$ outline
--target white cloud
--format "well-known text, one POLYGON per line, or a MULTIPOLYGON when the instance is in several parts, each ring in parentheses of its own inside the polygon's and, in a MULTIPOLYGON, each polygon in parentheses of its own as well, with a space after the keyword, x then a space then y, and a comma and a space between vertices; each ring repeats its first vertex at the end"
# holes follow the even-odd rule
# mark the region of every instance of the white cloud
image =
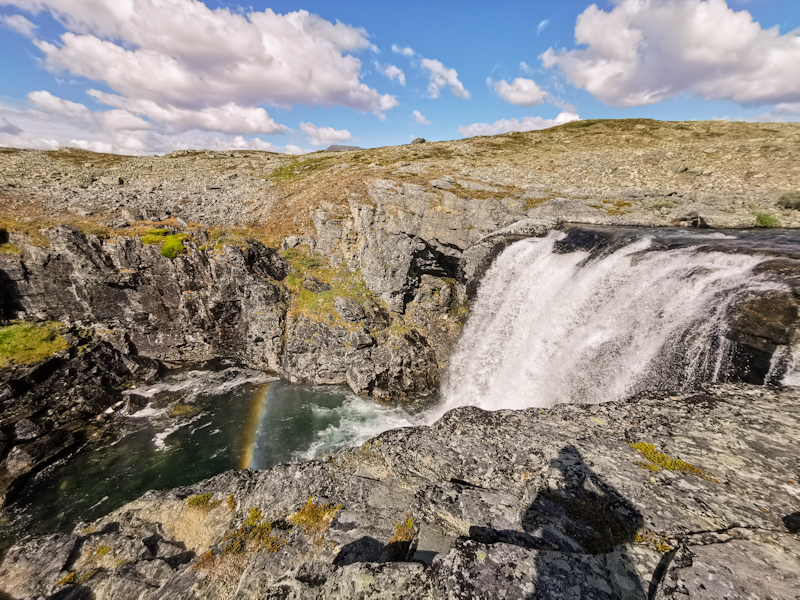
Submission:
POLYGON ((545 28, 549 25, 549 20, 545 19, 540 22, 537 28, 537 35, 540 35, 545 28))
POLYGON ((285 152, 288 154, 299 155, 304 154, 307 152, 306 151, 299 147, 295 145, 289 144, 287 144, 285 148, 285 152))
POLYGON ((21 15, 0 15, 0 24, 12 29, 25 36, 25 37, 32 38, 34 37, 34 31, 37 27, 36 25, 21 15))
POLYGON ((449 86, 453 94, 462 98, 469 99, 470 94, 459 80, 456 69, 447 68, 438 60, 424 58, 421 65, 429 71, 429 75, 428 96, 432 98, 438 98, 442 89, 449 86))
POLYGON ((300 129, 308 135, 309 141, 312 145, 317 146, 327 145, 345 141, 352 139, 351 133, 346 130, 336 130, 330 127, 318 127, 312 123, 304 122, 300 124, 300 129))
POLYGON ((433 123, 425 117, 419 110, 414 110, 412 114, 414 117, 417 123, 424 125, 429 125, 433 123))
POLYGON ((403 71, 395 65, 390 65, 383 69, 383 73, 391 80, 397 79, 401 85, 405 86, 405 75, 403 71))
POLYGON ((759 115, 755 118, 756 121, 765 122, 792 122, 800 120, 800 102, 795 103, 781 103, 775 106, 770 112, 759 115))
POLYGON ((763 30, 747 11, 736 12, 723 0, 615 0, 616 6, 608 13, 591 4, 578 18, 575 30, 576 43, 587 48, 559 52, 550 48, 541 56, 544 67, 558 67, 573 85, 585 89, 607 104, 618 107, 628 107, 654 103, 686 93, 691 93, 704 99, 728 99, 744 104, 782 102, 797 102, 800 98, 800 78, 797 73, 800 62, 800 34, 796 31, 781 36, 777 27, 763 30))
POLYGON ((543 90, 532 79, 518 78, 510 84, 504 80, 494 82, 491 78, 487 78, 487 85, 497 93, 503 99, 512 104, 519 106, 536 106, 548 100, 550 96, 549 93, 543 90))
POLYGON ((412 48, 408 47, 401 47, 395 44, 391 48, 394 53, 401 54, 408 57, 414 56, 415 52, 412 48))
MULTIPOLYGON (((216 150, 242 149, 282 151, 279 147, 258 138, 248 139, 241 135, 234 135, 213 131, 185 130, 177 132, 159 124, 145 120, 129 111, 118 109, 92 112, 86 106, 59 98, 47 92, 34 92, 29 95, 32 108, 18 108, 0 103, 0 147, 34 148, 48 150, 66 146, 78 147, 94 151, 137 155, 169 152, 174 150, 202 148, 216 150)), ((303 151, 296 147, 285 149, 294 153, 303 151)))
POLYGON ((144 115, 153 120, 167 125, 171 131, 183 131, 191 129, 202 129, 244 134, 278 134, 288 132, 288 127, 276 123, 262 107, 244 107, 231 103, 199 110, 190 110, 167 105, 161 105, 150 100, 132 100, 122 96, 102 92, 92 89, 86 93, 105 104, 144 115))
POLYGON ((213 10, 196 0, 1 0, 0 4, 10 4, 31 12, 48 11, 61 21, 68 30, 57 45, 37 39, 36 45, 44 54, 44 65, 53 72, 63 71, 105 83, 117 93, 134 103, 149 102, 168 112, 174 110, 200 111, 228 106, 253 108, 264 104, 287 108, 297 104, 331 106, 338 105, 361 111, 380 113, 397 105, 396 97, 380 93, 361 82, 361 62, 352 53, 372 48, 365 30, 340 23, 335 24, 302 10, 284 15, 277 14, 269 9, 244 15, 222 8, 213 10))
POLYGON ((67 115, 80 116, 90 116, 90 109, 83 104, 61 99, 46 91, 37 91, 29 93, 28 97, 35 104, 48 111, 67 115))
POLYGON ((502 119, 497 121, 493 124, 481 123, 475 123, 467 126, 463 126, 458 129, 458 132, 466 137, 471 137, 481 135, 494 135, 511 132, 522 132, 545 129, 581 119, 578 114, 562 112, 554 119, 545 119, 541 117, 525 117, 521 119, 502 119))

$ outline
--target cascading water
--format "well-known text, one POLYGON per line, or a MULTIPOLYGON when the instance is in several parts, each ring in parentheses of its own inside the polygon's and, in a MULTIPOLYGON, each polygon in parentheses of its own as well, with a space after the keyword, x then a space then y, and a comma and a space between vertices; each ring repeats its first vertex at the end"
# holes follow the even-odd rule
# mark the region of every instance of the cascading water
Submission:
POLYGON ((730 306, 747 294, 785 288, 779 283, 753 273, 753 269, 765 256, 713 251, 690 246, 671 249, 655 249, 652 238, 640 238, 618 249, 595 255, 582 249, 564 253, 557 245, 567 234, 552 230, 546 237, 523 240, 512 245, 496 261, 482 281, 477 300, 451 360, 437 416, 457 406, 472 405, 491 410, 549 406, 563 402, 596 403, 618 399, 643 390, 687 388, 701 381, 715 381, 725 374, 730 356, 730 343, 725 337, 725 315, 730 306))

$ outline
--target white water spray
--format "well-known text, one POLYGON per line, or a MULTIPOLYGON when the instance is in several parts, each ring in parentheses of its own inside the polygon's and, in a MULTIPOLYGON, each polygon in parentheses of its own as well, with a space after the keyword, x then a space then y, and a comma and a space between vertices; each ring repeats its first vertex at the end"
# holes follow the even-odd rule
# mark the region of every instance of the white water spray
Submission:
POLYGON ((586 251, 555 253, 554 246, 566 234, 552 230, 546 237, 520 241, 508 248, 496 261, 483 280, 474 307, 451 360, 437 416, 457 406, 472 405, 491 410, 550 406, 559 402, 596 403, 619 399, 641 390, 686 388, 700 381, 717 381, 726 367, 730 344, 725 337, 724 314, 744 294, 771 289, 783 289, 781 284, 753 274, 753 267, 765 259, 750 255, 703 251, 691 247, 668 250, 653 250, 651 238, 641 239, 606 255, 594 258, 586 251))

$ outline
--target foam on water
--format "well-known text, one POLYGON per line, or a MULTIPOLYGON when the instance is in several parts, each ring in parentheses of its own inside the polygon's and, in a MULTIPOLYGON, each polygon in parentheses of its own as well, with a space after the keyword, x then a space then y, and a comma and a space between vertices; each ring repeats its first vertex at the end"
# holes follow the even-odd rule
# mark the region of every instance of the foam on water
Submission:
POLYGON ((490 410, 548 406, 562 402, 598 403, 618 399, 642 390, 689 387, 700 381, 713 381, 724 375, 730 350, 724 317, 729 307, 745 294, 784 287, 752 272, 763 256, 699 250, 691 247, 655 250, 650 238, 639 239, 615 251, 595 256, 586 251, 559 252, 556 245, 566 234, 554 230, 545 237, 523 240, 512 245, 499 257, 484 278, 465 329, 452 356, 442 391, 443 400, 433 417, 457 406, 474 405, 490 410))

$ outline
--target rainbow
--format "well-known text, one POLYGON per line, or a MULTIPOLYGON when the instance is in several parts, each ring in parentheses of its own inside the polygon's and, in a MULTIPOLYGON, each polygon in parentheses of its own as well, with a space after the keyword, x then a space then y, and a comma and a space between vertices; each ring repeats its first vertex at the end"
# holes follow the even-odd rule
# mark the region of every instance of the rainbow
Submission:
POLYGON ((242 440, 242 449, 240 457, 240 469, 246 469, 252 468, 258 431, 267 402, 268 393, 272 382, 267 382, 258 388, 253 397, 243 433, 242 440))

